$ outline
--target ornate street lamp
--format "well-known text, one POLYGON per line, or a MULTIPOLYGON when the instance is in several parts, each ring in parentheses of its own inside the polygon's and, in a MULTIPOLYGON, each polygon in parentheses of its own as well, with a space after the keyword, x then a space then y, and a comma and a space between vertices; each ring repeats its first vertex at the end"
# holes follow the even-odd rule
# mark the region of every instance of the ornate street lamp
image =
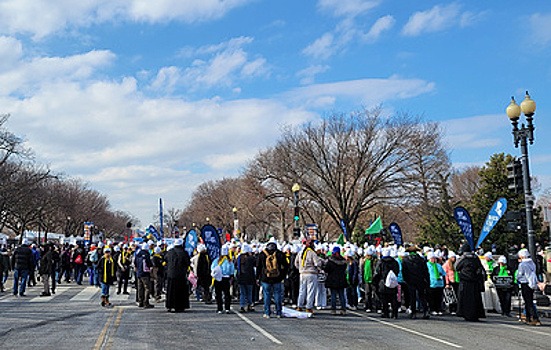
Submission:
POLYGON ((291 189, 293 193, 294 203, 294 223, 293 236, 297 238, 300 237, 300 228, 299 224, 300 214, 300 209, 298 204, 299 200, 299 192, 301 188, 299 184, 295 183, 292 187, 291 189))
POLYGON ((233 235, 235 238, 239 238, 239 225, 238 214, 237 216, 238 211, 237 207, 233 207, 232 211, 233 213, 233 222, 234 220, 233 227, 233 235))
POLYGON ((518 148, 520 142, 522 156, 521 159, 523 179, 526 216, 526 225, 528 240, 528 247, 532 260, 536 261, 535 237, 533 225, 533 211, 534 197, 531 191, 528 151, 528 142, 533 145, 534 137, 534 132, 533 117, 536 109, 536 105, 535 101, 531 99, 527 90, 526 95, 520 106, 516 103, 513 96, 509 105, 506 109, 506 113, 512 124, 515 148, 518 148), (522 123, 519 129, 519 120, 521 112, 525 115, 527 124, 522 123))

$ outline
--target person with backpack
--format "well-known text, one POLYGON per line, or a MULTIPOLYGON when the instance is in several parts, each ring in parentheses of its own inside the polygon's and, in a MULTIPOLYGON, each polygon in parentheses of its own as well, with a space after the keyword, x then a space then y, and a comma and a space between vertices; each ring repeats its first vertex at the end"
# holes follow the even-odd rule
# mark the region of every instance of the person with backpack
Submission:
POLYGON ((96 244, 91 244, 89 252, 87 253, 86 260, 87 269, 89 277, 89 284, 91 285, 95 285, 95 283, 97 272, 97 261, 98 263, 100 257, 99 254, 96 244))
POLYGON ((269 242, 264 250, 259 254, 258 258, 256 274, 257 278, 261 285, 263 290, 264 312, 263 318, 270 318, 271 314, 271 301, 273 297, 275 303, 276 313, 276 317, 280 318, 282 314, 283 284, 282 283, 287 273, 288 267, 287 260, 284 253, 279 250, 275 242, 269 242))
POLYGON ((398 311, 397 288, 399 284, 397 277, 400 271, 399 263, 391 256, 391 248, 386 247, 381 250, 381 259, 378 261, 373 278, 373 282, 377 287, 378 293, 381 299, 382 307, 382 313, 381 317, 386 318, 398 318, 398 311), (392 315, 389 314, 389 304, 392 310, 392 315))
POLYGON ((256 260, 252 253, 251 246, 245 243, 242 246, 242 250, 236 260, 236 277, 240 293, 240 312, 250 312, 254 311, 252 297, 254 284, 256 279, 255 272, 256 260))

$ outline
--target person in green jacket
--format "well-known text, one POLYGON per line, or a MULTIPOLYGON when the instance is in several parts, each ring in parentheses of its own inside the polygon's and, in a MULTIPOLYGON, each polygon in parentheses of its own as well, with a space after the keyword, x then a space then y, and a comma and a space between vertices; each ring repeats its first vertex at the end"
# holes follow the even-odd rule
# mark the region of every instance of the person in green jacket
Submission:
POLYGON ((365 312, 369 312, 376 311, 375 299, 376 297, 376 286, 373 285, 373 277, 375 269, 376 263, 376 258, 372 247, 365 248, 365 255, 360 265, 361 269, 361 275, 363 279, 365 295, 364 298, 364 308, 365 312))
POLYGON ((511 306, 512 292, 514 284, 514 275, 507 265, 507 259, 505 256, 501 256, 498 260, 498 265, 493 268, 491 276, 494 282, 500 303, 503 316, 512 317, 511 312, 511 306), (501 277, 510 277, 508 278, 499 278, 501 277))

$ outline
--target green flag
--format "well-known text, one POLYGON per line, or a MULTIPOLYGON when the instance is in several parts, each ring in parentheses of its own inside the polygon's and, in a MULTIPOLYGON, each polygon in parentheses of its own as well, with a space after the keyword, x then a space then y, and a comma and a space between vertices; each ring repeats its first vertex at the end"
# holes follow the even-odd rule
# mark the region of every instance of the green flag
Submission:
POLYGON ((344 245, 345 243, 344 235, 345 234, 341 233, 338 238, 336 242, 336 243, 340 245, 344 245))
POLYGON ((383 229, 383 227, 380 216, 371 224, 371 226, 370 227, 366 229, 365 233, 366 235, 377 234, 383 229))

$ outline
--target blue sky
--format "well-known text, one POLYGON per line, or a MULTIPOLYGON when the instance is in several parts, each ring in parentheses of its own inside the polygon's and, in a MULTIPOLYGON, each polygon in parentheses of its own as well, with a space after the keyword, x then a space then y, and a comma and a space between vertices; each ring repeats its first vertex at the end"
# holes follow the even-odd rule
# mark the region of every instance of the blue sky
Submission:
POLYGON ((537 0, 520 6, 514 1, 472 1, 306 0, 185 0, 82 0, 0 0, 0 113, 10 113, 9 130, 24 136, 40 162, 83 181, 108 196, 114 208, 130 212, 146 225, 152 222, 160 196, 168 207, 183 208, 196 186, 206 180, 236 175, 258 150, 274 144, 284 124, 296 125, 332 113, 380 105, 389 113, 405 112, 443 123, 454 166, 481 165, 495 152, 520 153, 512 144, 511 128, 504 112, 512 94, 520 102, 528 89, 536 103, 536 142, 530 149, 532 174, 538 177, 543 189, 551 187, 551 64, 551 2, 537 0))

